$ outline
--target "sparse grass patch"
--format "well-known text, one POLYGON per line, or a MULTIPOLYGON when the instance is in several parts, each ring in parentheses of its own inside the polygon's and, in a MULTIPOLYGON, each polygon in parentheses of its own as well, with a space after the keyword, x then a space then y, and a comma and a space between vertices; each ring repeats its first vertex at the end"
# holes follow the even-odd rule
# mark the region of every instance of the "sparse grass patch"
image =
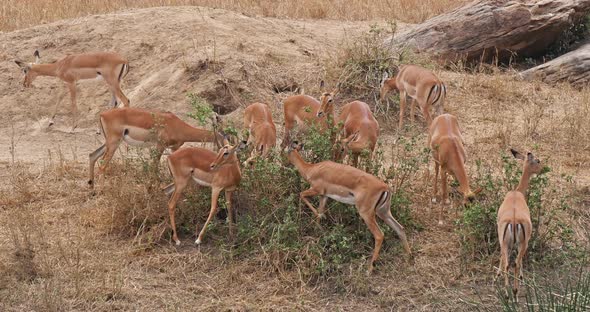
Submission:
POLYGON ((40 2, 33 0, 5 0, 0 8, 0 31, 8 31, 32 26, 61 19, 69 18, 93 14, 107 13, 131 8, 194 5, 237 11, 252 16, 259 16, 285 18, 358 20, 387 19, 395 18, 405 22, 421 22, 428 18, 450 10, 468 2, 467 0, 428 0, 424 1, 410 0, 395 0, 391 1, 383 0, 374 1, 360 0, 351 0, 344 2, 333 0, 320 1, 314 0, 307 0, 301 1, 291 0, 276 2, 264 0, 144 0, 127 2, 114 0, 99 0, 79 1, 53 0, 40 2))

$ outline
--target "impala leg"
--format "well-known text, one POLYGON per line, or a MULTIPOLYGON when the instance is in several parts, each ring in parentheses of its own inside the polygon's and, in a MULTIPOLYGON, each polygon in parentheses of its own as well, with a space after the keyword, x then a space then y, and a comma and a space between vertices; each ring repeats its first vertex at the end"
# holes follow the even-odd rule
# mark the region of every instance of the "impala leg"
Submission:
MULTIPOLYGON (((52 113, 51 118, 49 122, 48 127, 51 127, 54 123, 55 116, 57 115, 57 111, 60 103, 63 98, 65 95, 64 90, 63 90, 58 97, 57 101, 56 102, 52 113)), ((67 84, 66 87, 67 89, 67 84)))
MULTIPOLYGON (((115 97, 121 101, 121 106, 124 107, 129 107, 130 105, 129 99, 128 99, 122 91, 120 87, 120 84, 116 76, 116 74, 112 73, 114 74, 110 76, 115 78, 110 78, 106 81, 109 86, 111 90, 111 92, 115 97)), ((117 103, 116 99, 115 98, 115 107, 117 103)))
POLYGON ((211 209, 208 217, 195 242, 197 245, 201 244, 204 235, 206 231, 208 225, 217 212, 218 204, 218 200, 221 189, 217 188, 213 187, 215 188, 212 188, 211 209))
POLYGON ((68 87, 70 94, 71 107, 72 119, 72 126, 71 131, 72 133, 77 126, 78 118, 78 109, 76 103, 76 99, 77 93, 75 81, 74 82, 68 83, 68 87))
POLYGON ((426 121, 427 127, 431 127, 430 126, 432 122, 432 119, 430 113, 428 105, 424 104, 426 105, 421 106, 421 109, 424 117, 426 121))
POLYGON ((103 161, 102 165, 99 167, 99 171, 98 173, 99 175, 104 174, 104 170, 105 171, 108 164, 111 160, 114 155, 115 152, 118 148, 120 144, 121 140, 117 139, 118 140, 112 140, 108 141, 105 143, 106 147, 102 161, 103 161))
POLYGON ((228 214, 228 218, 230 237, 232 237, 233 238, 235 233, 234 228, 234 220, 233 209, 232 205, 233 205, 232 199, 233 191, 226 190, 225 193, 225 197, 227 205, 228 214))
POLYGON ((328 198, 327 196, 321 196, 320 198, 320 202, 318 208, 318 212, 317 219, 318 217, 318 222, 324 217, 326 209, 326 205, 328 198))
POLYGON ((410 118, 412 125, 415 121, 415 115, 416 99, 412 98, 410 108, 410 118))
POLYGON ((509 263, 509 250, 510 249, 506 248, 502 251, 502 259, 501 261, 503 265, 502 270, 504 275, 505 283, 505 288, 508 289, 509 283, 509 278, 508 273, 510 261, 509 263))
POLYGON ((390 200, 388 200, 385 205, 383 205, 377 209, 377 216, 381 219, 397 234, 400 239, 402 243, 404 248, 410 257, 412 257, 411 251, 407 239, 403 226, 397 222, 391 213, 390 206, 390 200))
POLYGON ((89 155, 89 178, 88 183, 91 188, 94 186, 94 170, 95 164, 98 159, 99 158, 105 154, 106 150, 107 149, 105 144, 103 144, 103 145, 89 155))
POLYGON ((174 192, 171 197, 168 203, 168 208, 170 221, 170 225, 172 229, 173 235, 172 237, 176 245, 180 245, 180 240, 178 239, 175 220, 175 209, 178 201, 184 189, 188 183, 188 177, 175 177, 174 188, 174 192))
POLYGON ((441 225, 443 224, 442 217, 444 206, 445 205, 449 203, 448 197, 447 186, 447 171, 445 167, 441 166, 440 167, 441 183, 442 195, 442 199, 443 203, 441 203, 439 213, 439 220, 438 224, 441 225))
MULTIPOLYGON (((518 291, 519 283, 523 278, 522 265, 523 259, 526 252, 528 243, 525 241, 521 241, 519 245, 517 257, 515 261, 514 278, 513 293, 516 300, 517 300, 518 291)), ((521 232, 517 231, 517 235, 524 235, 524 233, 519 233, 521 232)), ((525 238, 520 238, 523 239, 525 238)))
POLYGON ((254 163, 255 160, 258 156, 258 154, 255 147, 251 152, 250 157, 246 160, 245 160, 243 164, 245 168, 246 167, 254 163))
POLYGON ((399 121, 398 130, 401 130, 403 126, 403 121, 405 108, 406 102, 406 97, 407 95, 405 91, 400 91, 400 117, 399 121))
POLYGON ((153 167, 156 173, 157 172, 158 172, 161 157, 166 147, 158 144, 156 147, 156 149, 153 156, 153 167))
POLYGON ((316 196, 321 195, 317 190, 312 187, 313 188, 311 188, 300 193, 300 197, 304 202, 312 211, 316 217, 316 218, 320 218, 318 211, 314 208, 312 204, 307 198, 308 197, 316 196))
POLYGON ((436 203, 437 202, 438 194, 438 180, 440 165, 436 162, 434 163, 435 171, 435 175, 433 185, 433 192, 432 203, 436 203))
POLYGON ((375 215, 375 210, 371 210, 367 213, 362 213, 361 216, 364 221, 373 235, 375 240, 375 244, 372 256, 369 265, 368 269, 367 274, 371 274, 374 266, 374 263, 378 258, 383 241, 384 237, 383 233, 378 226, 376 222, 375 215))

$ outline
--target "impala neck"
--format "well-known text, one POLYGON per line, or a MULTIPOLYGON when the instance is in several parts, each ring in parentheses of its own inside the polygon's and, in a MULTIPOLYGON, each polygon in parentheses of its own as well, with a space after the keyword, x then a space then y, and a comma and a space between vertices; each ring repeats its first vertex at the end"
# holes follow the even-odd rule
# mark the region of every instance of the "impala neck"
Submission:
POLYGON ((52 64, 34 64, 31 66, 31 70, 32 70, 41 76, 57 76, 57 67, 55 63, 50 63, 52 64))
POLYGON ((454 173, 457 180, 458 180, 460 187, 459 187, 465 198, 466 197, 473 196, 473 194, 470 188, 467 175, 464 164, 462 164, 464 163, 458 164, 457 169, 454 173))
POLYGON ((188 142, 214 142, 215 136, 213 132, 208 130, 201 129, 189 126, 182 131, 176 134, 180 137, 181 141, 188 142))
POLYGON ((296 167, 299 172, 303 177, 307 177, 306 173, 308 170, 312 165, 313 164, 306 163, 301 156, 297 150, 293 150, 289 152, 288 157, 289 161, 296 167))
POLYGON ((516 189, 516 191, 518 191, 524 194, 525 194, 529 186, 530 179, 531 177, 531 173, 527 170, 525 170, 522 175, 518 185, 516 189))

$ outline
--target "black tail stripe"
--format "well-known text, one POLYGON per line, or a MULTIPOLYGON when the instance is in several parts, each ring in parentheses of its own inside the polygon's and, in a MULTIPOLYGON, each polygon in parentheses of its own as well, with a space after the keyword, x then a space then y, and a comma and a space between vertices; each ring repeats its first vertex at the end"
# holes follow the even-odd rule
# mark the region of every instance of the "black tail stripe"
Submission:
POLYGON ((121 68, 120 75, 119 73, 118 79, 119 83, 121 81, 123 74, 124 71, 126 66, 127 66, 127 64, 123 64, 121 68))
POLYGON ((426 103, 430 103, 428 101, 430 98, 434 89, 436 86, 435 84, 430 90, 426 100, 426 103))
POLYGON ((511 226, 511 224, 507 224, 505 228, 504 227, 504 232, 502 237, 502 241, 505 241, 505 238, 506 232, 509 226, 511 226))
POLYGON ((442 90, 442 86, 440 85, 438 85, 439 93, 438 91, 437 96, 435 100, 433 101, 432 102, 433 105, 438 101, 443 91, 442 90))
POLYGON ((375 210, 376 209, 379 207, 386 201, 388 193, 387 191, 383 191, 378 200, 375 206, 375 210))

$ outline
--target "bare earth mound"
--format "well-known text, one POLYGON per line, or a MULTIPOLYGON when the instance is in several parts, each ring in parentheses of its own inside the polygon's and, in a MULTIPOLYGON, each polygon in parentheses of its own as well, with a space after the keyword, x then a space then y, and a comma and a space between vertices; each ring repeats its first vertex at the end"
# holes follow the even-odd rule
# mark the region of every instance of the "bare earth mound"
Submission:
MULTIPOLYGON (((295 91, 297 82, 318 85, 322 68, 318 57, 335 49, 347 34, 351 35, 367 28, 368 23, 325 21, 314 22, 253 18, 233 12, 195 7, 177 7, 134 10, 123 13, 102 15, 57 22, 24 30, 0 34, 0 108, 4 112, 0 118, 0 133, 5 133, 0 140, 0 144, 7 146, 14 126, 17 158, 24 160, 35 160, 46 156, 48 148, 62 147, 68 157, 72 154, 83 157, 96 145, 94 132, 98 113, 108 108, 109 92, 103 81, 83 81, 78 84, 78 103, 81 114, 81 122, 77 135, 63 135, 70 124, 69 99, 62 82, 52 77, 39 77, 31 90, 22 88, 22 76, 13 60, 22 59, 31 62, 34 49, 40 49, 43 62, 55 61, 68 53, 96 51, 117 51, 128 58, 131 69, 122 86, 133 106, 171 111, 182 116, 189 110, 186 99, 187 91, 199 94, 214 106, 219 113, 224 114, 253 101, 265 101, 273 105, 278 104, 281 98, 275 91, 295 91), (54 131, 44 132, 54 104, 58 99, 62 101, 54 131), (72 148, 71 140, 76 142, 72 148)), ((0 162, 12 158, 7 149, 0 151, 0 162)))

